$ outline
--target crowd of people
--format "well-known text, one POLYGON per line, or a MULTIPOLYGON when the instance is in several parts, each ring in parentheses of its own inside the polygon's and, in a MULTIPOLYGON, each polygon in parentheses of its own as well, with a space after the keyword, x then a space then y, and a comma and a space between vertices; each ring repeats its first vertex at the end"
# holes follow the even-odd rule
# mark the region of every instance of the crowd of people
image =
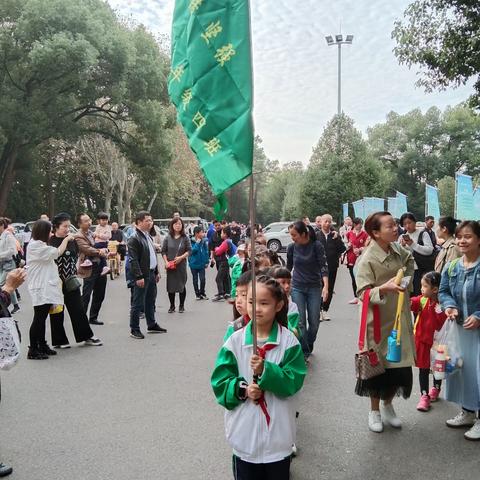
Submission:
POLYGON ((142 340, 141 319, 145 319, 147 334, 168 333, 156 320, 157 283, 165 271, 170 314, 185 312, 189 269, 196 300, 206 301, 206 269, 215 268, 216 292, 211 302, 231 302, 233 311, 212 376, 212 386, 218 402, 226 408, 226 433, 234 453, 233 467, 235 479, 270 478, 289 479, 290 462, 295 446, 296 393, 302 388, 310 357, 314 352, 320 322, 331 321, 329 311, 334 297, 338 268, 344 264, 349 271, 354 298, 348 303, 359 306, 360 348, 374 353, 383 367, 382 372, 367 378, 357 377, 356 394, 370 397, 368 429, 380 434, 386 424, 399 429, 402 425, 393 406, 394 397, 410 398, 413 385, 413 365, 419 369, 420 398, 416 408, 425 413, 438 398, 443 384, 436 378, 430 388, 431 350, 435 335, 448 320, 458 332, 459 346, 463 356, 463 369, 446 379, 446 398, 462 407, 458 415, 445 423, 452 428, 467 428, 465 439, 480 441, 480 224, 476 221, 459 222, 450 217, 427 218, 421 228, 412 212, 395 219, 387 212, 377 212, 364 220, 347 218, 339 229, 335 229, 331 214, 320 215, 312 225, 307 217, 289 225, 290 242, 284 258, 269 249, 259 224, 252 231, 237 223, 213 220, 206 231, 202 225, 186 225, 177 212, 170 221, 166 237, 162 239, 149 212, 139 211, 132 226, 123 232, 104 214, 98 214, 95 232, 90 217, 83 212, 75 219, 79 230, 72 236, 70 215, 63 213, 34 222, 25 257, 14 236, 8 219, 0 217, 0 275, 2 316, 18 312, 18 286, 26 279, 34 310, 27 358, 37 360, 56 355, 56 349, 71 346, 64 329, 64 307, 69 313, 76 342, 99 347, 103 342, 92 332, 92 325, 102 325, 100 312, 106 293, 110 239, 115 239, 125 259, 125 276, 130 295, 130 337, 142 340), (392 359, 389 353, 391 331, 401 332, 399 359, 392 359), (51 349, 44 335, 48 316, 51 324, 51 349), (262 423, 261 434, 252 438, 252 424, 262 423), (250 320, 255 310, 257 341, 250 320), (396 280, 401 270, 404 283, 396 280))

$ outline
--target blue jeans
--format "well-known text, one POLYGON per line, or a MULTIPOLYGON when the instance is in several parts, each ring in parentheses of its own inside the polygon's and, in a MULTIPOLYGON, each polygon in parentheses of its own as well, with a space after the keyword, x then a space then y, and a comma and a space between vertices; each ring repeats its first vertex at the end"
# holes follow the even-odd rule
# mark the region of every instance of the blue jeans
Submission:
POLYGON ((322 287, 309 287, 301 288, 293 287, 291 291, 291 296, 294 303, 298 306, 299 316, 300 341, 304 355, 308 356, 312 352, 320 322, 320 314, 322 302, 322 287), (307 319, 308 321, 308 329, 307 326, 307 319))
POLYGON ((145 283, 144 288, 138 287, 135 282, 132 292, 132 300, 130 312, 130 329, 133 331, 140 331, 139 320, 140 312, 145 312, 146 323, 149 328, 156 324, 155 315, 155 306, 157 294, 157 286, 155 272, 150 270, 148 278, 145 278, 145 283))
POLYGON ((206 278, 205 269, 206 268, 196 269, 191 268, 192 277, 193 279, 193 283, 195 294, 198 298, 201 295, 205 295, 206 278))

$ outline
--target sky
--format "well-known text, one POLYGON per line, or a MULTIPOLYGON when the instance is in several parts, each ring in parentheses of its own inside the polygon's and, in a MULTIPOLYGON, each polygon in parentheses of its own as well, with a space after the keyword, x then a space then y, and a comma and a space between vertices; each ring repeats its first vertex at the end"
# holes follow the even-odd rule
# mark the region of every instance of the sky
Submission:
MULTIPOLYGON (((337 47, 327 47, 325 36, 340 33, 354 35, 353 45, 342 46, 342 110, 354 119, 356 127, 365 134, 368 127, 385 121, 386 115, 392 110, 403 114, 420 107, 423 112, 433 105, 443 109, 449 105, 455 105, 466 99, 472 91, 471 85, 428 94, 415 85, 418 70, 399 65, 392 51, 396 43, 391 38, 394 22, 402 17, 409 0, 251 0, 252 18, 254 82, 254 111, 255 133, 261 137, 266 154, 282 163, 300 161, 306 164, 327 123, 337 113, 337 47)), ((110 5, 121 14, 143 24, 154 33, 170 35, 174 0, 107 0, 110 5)))

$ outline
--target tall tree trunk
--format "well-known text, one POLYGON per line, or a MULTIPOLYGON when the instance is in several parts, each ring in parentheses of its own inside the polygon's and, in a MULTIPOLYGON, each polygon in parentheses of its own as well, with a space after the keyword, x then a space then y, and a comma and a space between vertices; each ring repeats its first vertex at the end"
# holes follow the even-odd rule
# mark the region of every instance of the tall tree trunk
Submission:
POLYGON ((111 204, 113 195, 113 191, 107 188, 105 195, 104 211, 110 216, 111 212, 111 204))
POLYGON ((7 209, 8 199, 13 183, 15 175, 15 171, 14 169, 18 154, 19 147, 16 143, 7 142, 4 147, 0 161, 0 215, 4 215, 7 209))
POLYGON ((55 196, 54 190, 52 182, 52 172, 50 167, 48 165, 46 173, 46 184, 47 204, 47 208, 49 217, 52 218, 55 214, 55 206, 54 202, 55 196))
POLYGON ((146 210, 150 212, 155 201, 158 195, 158 191, 155 191, 155 192, 150 201, 146 210))

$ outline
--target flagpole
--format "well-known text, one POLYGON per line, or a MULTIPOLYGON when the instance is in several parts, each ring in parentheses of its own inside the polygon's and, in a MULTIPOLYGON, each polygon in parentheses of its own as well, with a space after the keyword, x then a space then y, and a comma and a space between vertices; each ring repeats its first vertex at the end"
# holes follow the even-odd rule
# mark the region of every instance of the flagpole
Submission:
POLYGON ((253 117, 254 95, 254 82, 253 59, 253 47, 252 22, 251 1, 247 0, 248 4, 248 8, 250 37, 251 77, 252 99, 252 112, 251 116, 252 126, 252 171, 249 183, 249 201, 250 223, 250 242, 251 247, 250 251, 251 273, 252 309, 252 315, 251 319, 253 344, 253 354, 257 355, 257 332, 256 309, 256 286, 255 263, 255 247, 256 233, 255 229, 256 219, 256 214, 254 170, 255 135, 255 129, 253 117))
POLYGON ((255 192, 254 193, 255 186, 253 170, 252 168, 252 173, 250 177, 249 188, 249 199, 250 221, 250 240, 251 252, 250 256, 251 266, 251 280, 252 302, 252 315, 251 319, 253 344, 253 353, 257 355, 257 333, 256 310, 256 287, 255 264, 255 242, 256 234, 255 229, 256 217, 255 192))

